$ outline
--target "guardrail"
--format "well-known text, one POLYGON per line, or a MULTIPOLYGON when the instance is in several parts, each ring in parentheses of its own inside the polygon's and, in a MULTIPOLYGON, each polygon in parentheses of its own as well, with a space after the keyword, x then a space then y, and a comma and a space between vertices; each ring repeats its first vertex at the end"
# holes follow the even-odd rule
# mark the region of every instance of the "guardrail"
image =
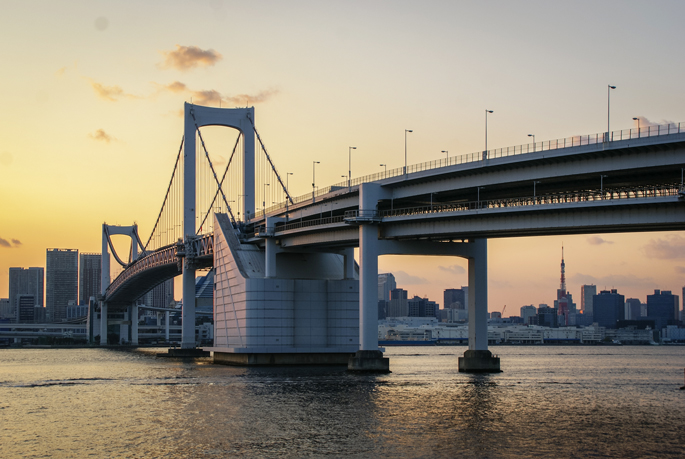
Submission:
MULTIPOLYGON (((466 154, 440 159, 407 166, 406 173, 404 167, 401 167, 356 178, 351 180, 350 187, 356 186, 364 183, 373 182, 417 172, 492 159, 553 150, 625 140, 677 134, 685 133, 685 123, 671 123, 660 125, 650 125, 635 129, 622 130, 562 138, 466 154)), ((293 204, 305 202, 334 191, 340 191, 342 195, 347 192, 349 182, 345 181, 293 198, 293 204)), ((272 212, 279 211, 286 208, 286 203, 282 202, 256 213, 256 216, 261 217, 272 212)))

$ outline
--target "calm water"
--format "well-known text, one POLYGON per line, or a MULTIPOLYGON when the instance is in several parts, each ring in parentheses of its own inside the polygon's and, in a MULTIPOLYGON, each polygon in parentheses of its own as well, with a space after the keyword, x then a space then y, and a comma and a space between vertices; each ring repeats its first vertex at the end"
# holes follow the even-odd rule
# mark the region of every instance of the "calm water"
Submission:
POLYGON ((207 361, 185 362, 155 358, 152 354, 95 349, 73 350, 0 349, 0 457, 126 457, 205 458, 232 457, 607 457, 682 457, 685 453, 685 391, 678 390, 683 384, 685 347, 610 346, 606 347, 493 347, 502 358, 502 374, 473 376, 458 373, 456 357, 465 347, 388 348, 392 374, 379 376, 355 376, 338 367, 314 368, 239 368, 213 365, 207 361))

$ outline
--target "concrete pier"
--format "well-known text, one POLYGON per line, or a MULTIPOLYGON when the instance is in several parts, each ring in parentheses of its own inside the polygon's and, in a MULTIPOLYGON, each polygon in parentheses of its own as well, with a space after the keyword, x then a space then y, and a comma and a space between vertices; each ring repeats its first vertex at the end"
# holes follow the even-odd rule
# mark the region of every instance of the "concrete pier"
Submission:
POLYGON ((348 371, 360 372, 389 373, 389 358, 383 357, 383 353, 379 350, 361 350, 356 352, 354 356, 350 357, 348 363, 348 371))
POLYGON ((463 357, 459 357, 458 362, 459 372, 478 373, 497 373, 501 372, 500 367, 500 358, 497 356, 493 356, 489 350, 466 350, 463 357))

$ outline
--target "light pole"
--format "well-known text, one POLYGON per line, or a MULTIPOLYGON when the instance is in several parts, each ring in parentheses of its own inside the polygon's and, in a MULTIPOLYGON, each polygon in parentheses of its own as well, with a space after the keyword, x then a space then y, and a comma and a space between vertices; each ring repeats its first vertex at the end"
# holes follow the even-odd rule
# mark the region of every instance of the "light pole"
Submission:
POLYGON ((638 131, 638 139, 640 136, 640 119, 637 117, 633 117, 635 118, 631 118, 636 121, 637 121, 638 131))
POLYGON ((609 141, 610 131, 610 93, 611 89, 616 89, 616 86, 610 85, 608 85, 608 89, 607 93, 608 97, 608 101, 607 108, 608 106, 607 121, 607 141, 609 141))
POLYGON ((348 150, 348 192, 351 188, 351 151, 352 149, 356 149, 356 147, 349 147, 348 150))
POLYGON ((488 113, 493 113, 493 110, 490 110, 486 109, 485 112, 485 150, 483 156, 483 160, 487 159, 487 150, 488 152, 487 146, 487 142, 488 138, 487 133, 487 127, 488 113))
POLYGON ((609 177, 606 175, 600 175, 600 192, 603 199, 603 179, 609 177))
POLYGON ((312 193, 312 201, 315 202, 315 168, 316 164, 320 164, 320 162, 318 161, 313 161, 313 179, 312 186, 313 190, 312 193))
POLYGON ((484 187, 478 186, 477 189, 477 207, 480 208, 480 190, 484 187))
POLYGON ((404 175, 407 175, 407 133, 411 133, 414 131, 405 129, 405 158, 404 175))
POLYGON ((387 178, 387 164, 380 164, 381 167, 385 167, 384 176, 384 178, 387 178))
POLYGON ((266 187, 269 186, 271 185, 269 183, 264 183, 263 190, 263 212, 265 216, 265 205, 266 187))
POLYGON ((440 152, 447 154, 446 155, 446 162, 448 166, 449 164, 449 158, 448 151, 444 150, 440 152))
POLYGON ((536 144, 535 135, 533 134, 528 134, 528 137, 532 137, 533 138, 534 150, 533 150, 535 153, 536 149, 536 144))
POLYGON ((542 183, 539 181, 533 181, 534 189, 534 199, 536 196, 536 184, 542 183))

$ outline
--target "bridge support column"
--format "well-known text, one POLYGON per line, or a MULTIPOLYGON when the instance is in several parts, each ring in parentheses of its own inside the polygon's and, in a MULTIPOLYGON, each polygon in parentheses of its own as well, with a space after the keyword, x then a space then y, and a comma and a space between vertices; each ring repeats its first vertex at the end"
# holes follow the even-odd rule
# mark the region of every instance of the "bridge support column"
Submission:
POLYGON ((488 348, 487 305, 487 239, 474 239, 472 256, 468 258, 468 277, 469 281, 468 310, 469 319, 468 323, 469 341, 469 348, 459 360, 459 372, 500 372, 500 357, 493 357, 488 348))
POLYGON ((139 344, 138 327, 138 307, 135 303, 130 307, 131 327, 131 344, 136 346, 139 344))
POLYGON ((354 252, 354 248, 349 248, 344 250, 343 257, 344 255, 344 279, 355 279, 355 267, 354 252))
MULTIPOLYGON (((196 347, 195 334, 195 269, 189 269, 184 263, 182 278, 183 297, 182 314, 182 332, 181 349, 193 349, 196 347)), ((168 329, 168 318, 167 320, 167 331, 168 329)))
POLYGON ((170 315, 169 311, 165 311, 165 339, 167 343, 170 341, 170 315))
MULTIPOLYGON (((359 230, 360 276, 360 314, 360 350, 348 361, 348 370, 371 372, 389 372, 389 359, 383 357, 383 353, 378 349, 378 258, 379 252, 378 229, 377 225, 370 223, 360 225, 359 230)), ((380 194, 380 186, 373 183, 365 183, 360 186, 360 210, 375 211, 380 194)))
POLYGON ((108 307, 105 302, 101 302, 101 311, 100 316, 101 314, 100 327, 100 345, 107 345, 107 325, 108 307))

